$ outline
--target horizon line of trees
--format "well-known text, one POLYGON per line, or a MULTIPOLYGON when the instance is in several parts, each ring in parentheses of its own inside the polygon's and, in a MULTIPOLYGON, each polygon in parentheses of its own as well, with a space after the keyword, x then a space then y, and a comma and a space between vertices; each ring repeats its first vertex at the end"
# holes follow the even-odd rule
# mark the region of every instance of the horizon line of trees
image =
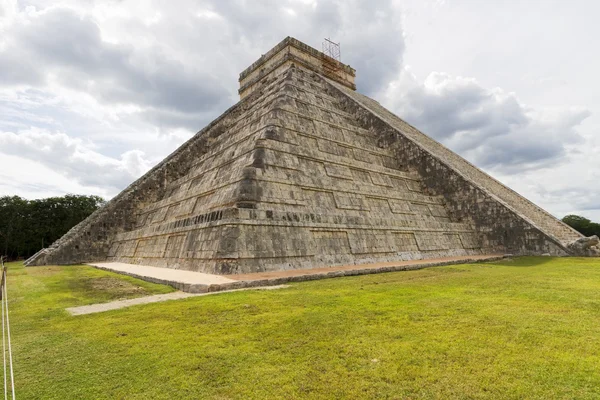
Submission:
POLYGON ((600 223, 593 222, 590 220, 582 216, 571 214, 562 218, 562 221, 584 235, 588 237, 594 235, 600 236, 600 223))
POLYGON ((25 259, 31 256, 41 249, 47 247, 62 236, 69 230, 83 220, 100 207, 106 203, 104 199, 98 196, 92 196, 68 194, 61 197, 51 197, 43 199, 28 200, 18 196, 6 196, 0 197, 0 253, 10 260, 25 259))

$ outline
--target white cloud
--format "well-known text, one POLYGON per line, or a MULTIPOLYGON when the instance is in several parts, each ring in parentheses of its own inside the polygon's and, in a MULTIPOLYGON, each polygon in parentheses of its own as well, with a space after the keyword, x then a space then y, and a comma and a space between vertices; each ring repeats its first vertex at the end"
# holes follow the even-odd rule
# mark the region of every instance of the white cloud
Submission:
POLYGON ((570 147, 582 144, 583 138, 576 129, 590 114, 589 110, 568 108, 546 113, 542 110, 536 110, 521 103, 514 93, 509 93, 499 88, 486 89, 473 78, 457 77, 434 71, 421 83, 407 70, 403 70, 398 79, 390 84, 384 96, 386 104, 409 122, 467 158, 478 166, 497 171, 518 173, 525 170, 560 164, 567 161, 570 147))
POLYGON ((54 133, 37 129, 15 132, 0 132, 1 153, 17 155, 21 158, 33 160, 75 181, 83 186, 101 187, 110 193, 123 188, 149 169, 151 165, 144 157, 143 153, 138 150, 128 150, 117 159, 108 157, 94 151, 92 143, 85 143, 82 139, 72 138, 64 133, 54 133))
MULTIPOLYGON (((99 25, 94 18, 68 8, 52 7, 41 11, 31 12, 14 21, 4 47, 0 54, 0 83, 4 86, 25 86, 43 88, 55 85, 79 92, 92 94, 97 101, 114 106, 135 105, 144 110, 175 111, 184 114, 188 119, 199 116, 208 111, 213 112, 227 104, 228 93, 211 73, 162 53, 160 48, 139 49, 132 43, 114 44, 103 41, 99 25)), ((179 126, 179 121, 170 118, 169 122, 179 126)))

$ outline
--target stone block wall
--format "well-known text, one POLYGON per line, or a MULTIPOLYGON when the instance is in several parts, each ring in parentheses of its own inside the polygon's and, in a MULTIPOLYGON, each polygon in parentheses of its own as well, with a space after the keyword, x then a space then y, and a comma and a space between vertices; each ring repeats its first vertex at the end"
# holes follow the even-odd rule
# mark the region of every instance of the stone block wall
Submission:
MULTIPOLYGON (((236 104, 181 146, 173 153, 117 195, 104 206, 72 229, 48 248, 43 250, 27 261, 26 265, 72 264, 106 260, 110 252, 114 254, 115 242, 118 235, 129 232, 146 223, 148 215, 144 215, 144 208, 156 209, 155 203, 161 201, 166 195, 180 188, 174 182, 187 175, 192 167, 213 148, 213 144, 231 129, 236 129, 236 124, 240 124, 241 116, 247 114, 251 108, 256 113, 256 105, 267 99, 262 89, 242 101, 236 104)), ((262 83, 266 87, 270 85, 275 79, 267 79, 262 83)), ((160 214, 154 214, 151 219, 160 218, 160 214)), ((133 247, 131 242, 121 248, 133 247)))
POLYGON ((239 92, 241 100, 255 90, 264 78, 280 75, 282 71, 290 67, 290 65, 295 64, 324 75, 349 88, 356 89, 355 82, 355 70, 349 66, 342 63, 291 37, 287 37, 240 74, 239 80, 240 86, 239 92))
POLYGON ((560 240, 543 230, 528 216, 529 208, 518 211, 496 196, 494 186, 481 187, 477 171, 468 176, 440 155, 437 147, 430 152, 426 145, 415 140, 415 133, 405 134, 405 123, 388 115, 373 102, 300 66, 290 66, 261 80, 261 86, 77 227, 35 260, 34 264, 87 262, 109 260, 222 274, 241 273, 347 264, 506 252, 525 254, 566 254, 560 240))
POLYGON ((329 85, 329 93, 337 97, 341 107, 361 120, 361 126, 376 135, 379 146, 393 150, 396 160, 406 168, 417 171, 429 193, 443 196, 450 216, 457 221, 471 221, 484 241, 482 246, 516 254, 540 254, 567 255, 566 244, 582 236, 543 210, 494 179, 443 146, 420 132, 388 111, 376 102, 355 92, 347 90, 334 82, 328 81, 329 85))
POLYGON ((450 219, 442 197, 424 194, 419 174, 399 170, 392 151, 381 149, 372 133, 358 127, 353 116, 337 108, 335 99, 324 93, 324 85, 301 68, 292 67, 266 89, 261 101, 239 117, 243 124, 234 124, 228 132, 212 143, 212 150, 194 164, 186 175, 169 183, 162 199, 139 211, 136 229, 117 235, 108 259, 127 262, 224 274, 333 265, 482 253, 489 249, 483 249, 473 226, 469 222, 458 223, 450 219), (214 220, 201 216, 215 214, 214 220))

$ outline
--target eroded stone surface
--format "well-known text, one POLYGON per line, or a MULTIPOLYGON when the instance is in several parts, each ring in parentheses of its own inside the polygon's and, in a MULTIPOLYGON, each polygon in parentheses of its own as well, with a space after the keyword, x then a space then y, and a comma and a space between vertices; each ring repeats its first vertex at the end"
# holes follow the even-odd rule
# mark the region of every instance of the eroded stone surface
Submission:
POLYGON ((574 241, 568 245, 569 250, 575 255, 580 256, 600 256, 600 240, 598 236, 594 235, 593 236, 580 238, 574 241))
POLYGON ((251 93, 97 212, 31 261, 31 265, 101 261, 115 261, 220 274, 235 274, 353 264, 499 253, 570 255, 567 245, 581 235, 383 108, 380 104, 311 70, 289 62, 253 79, 251 93))

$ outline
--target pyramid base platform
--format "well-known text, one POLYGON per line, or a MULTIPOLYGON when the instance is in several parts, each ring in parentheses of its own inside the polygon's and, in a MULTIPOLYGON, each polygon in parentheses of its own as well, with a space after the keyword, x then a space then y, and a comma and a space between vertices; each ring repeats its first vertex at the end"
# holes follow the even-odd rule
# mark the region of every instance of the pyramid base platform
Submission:
POLYGON ((257 287, 279 285, 290 282, 298 282, 338 277, 413 270, 446 265, 493 261, 500 260, 506 256, 498 254, 477 255, 437 258, 422 260, 398 261, 367 264, 325 267, 309 269, 287 270, 269 272, 229 275, 216 275, 173 269, 113 262, 88 264, 97 268, 127 275, 155 283, 166 284, 184 292, 195 293, 201 293, 257 287))

